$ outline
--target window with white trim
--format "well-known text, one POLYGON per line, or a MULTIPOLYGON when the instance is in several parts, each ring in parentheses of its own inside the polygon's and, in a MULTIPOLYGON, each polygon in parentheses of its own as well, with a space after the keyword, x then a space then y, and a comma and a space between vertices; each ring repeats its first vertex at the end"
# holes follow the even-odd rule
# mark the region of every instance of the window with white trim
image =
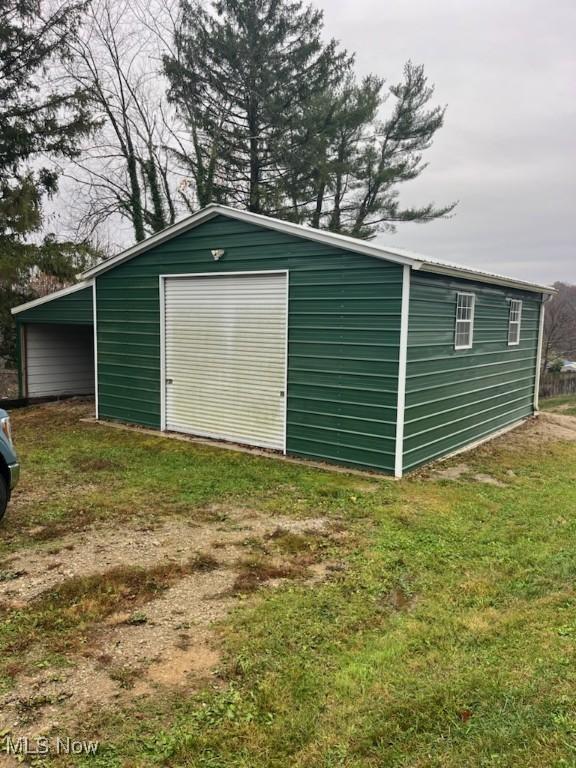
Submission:
POLYGON ((475 300, 475 295, 471 293, 457 293, 455 333, 455 350, 462 350, 472 348, 473 340, 475 300))
POLYGON ((521 322, 522 314, 522 300, 511 300, 510 303, 509 319, 508 338, 508 345, 511 346, 519 345, 520 341, 521 322))

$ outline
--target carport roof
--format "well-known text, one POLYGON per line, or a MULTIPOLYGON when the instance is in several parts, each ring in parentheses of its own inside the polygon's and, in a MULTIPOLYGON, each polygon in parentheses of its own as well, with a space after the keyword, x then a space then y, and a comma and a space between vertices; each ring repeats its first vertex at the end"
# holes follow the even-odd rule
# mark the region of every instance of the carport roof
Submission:
POLYGON ((47 295, 18 306, 11 309, 11 313, 14 315, 51 301, 68 295, 92 286, 93 282, 92 280, 85 280, 47 295))

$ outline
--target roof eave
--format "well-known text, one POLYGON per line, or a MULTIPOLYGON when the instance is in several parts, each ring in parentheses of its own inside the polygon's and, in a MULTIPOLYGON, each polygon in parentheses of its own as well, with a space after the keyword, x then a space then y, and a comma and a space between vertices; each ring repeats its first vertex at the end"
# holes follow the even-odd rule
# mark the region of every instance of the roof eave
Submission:
POLYGON ((84 279, 95 277, 144 252, 163 243, 176 236, 192 229, 219 215, 253 224, 257 223, 267 228, 297 237, 301 237, 343 250, 351 251, 419 269, 422 262, 416 259, 388 252, 380 246, 373 246, 364 241, 343 237, 340 242, 328 231, 318 230, 252 213, 215 204, 211 204, 197 213, 135 245, 114 257, 82 273, 84 279))
POLYGON ((140 242, 111 258, 110 258, 80 274, 83 279, 89 279, 101 274, 138 255, 171 239, 176 236, 205 222, 218 215, 216 206, 211 205, 195 214, 153 235, 145 240, 140 242))
POLYGON ((454 266, 431 263, 424 257, 420 258, 417 254, 398 253, 396 249, 388 249, 384 246, 375 246, 365 241, 320 230, 217 204, 211 204, 178 223, 167 228, 98 265, 84 272, 81 277, 85 279, 91 279, 110 270, 134 257, 143 253, 219 215, 252 224, 256 224, 295 237, 300 237, 332 247, 369 256, 403 265, 407 265, 416 270, 422 269, 431 272, 538 293, 553 295, 556 291, 548 286, 538 285, 505 277, 454 266))
POLYGON ((455 278, 464 279, 507 287, 541 294, 553 295, 558 292, 550 286, 539 285, 500 276, 485 274, 463 268, 455 268, 439 264, 423 263, 421 269, 425 272, 430 272, 450 276, 455 278))
POLYGON ((90 287, 93 281, 85 280, 74 285, 66 287, 46 296, 40 297, 24 304, 15 307, 11 309, 11 314, 14 315, 41 305, 51 301, 90 287))

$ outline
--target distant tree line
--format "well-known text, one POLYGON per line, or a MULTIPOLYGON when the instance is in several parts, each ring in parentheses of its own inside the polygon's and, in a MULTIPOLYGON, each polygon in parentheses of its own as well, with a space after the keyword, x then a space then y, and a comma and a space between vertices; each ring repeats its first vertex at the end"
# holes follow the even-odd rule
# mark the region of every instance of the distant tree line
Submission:
POLYGON ((357 79, 353 57, 334 40, 325 40, 322 12, 295 0, 5 0, 0 13, 0 356, 12 358, 15 346, 9 307, 73 280, 76 273, 103 256, 102 233, 110 222, 127 225, 135 242, 171 224, 186 213, 215 202, 366 239, 401 222, 425 222, 451 215, 455 203, 403 206, 399 194, 402 183, 416 179, 427 168, 423 157, 444 121, 445 107, 433 104, 433 92, 422 67, 407 61, 401 81, 389 86, 379 74, 357 79), (67 193, 65 221, 61 214, 55 227, 45 216, 45 201, 56 194, 63 177, 67 193))
POLYGON ((558 291, 546 305, 543 340, 542 359, 542 365, 544 370, 556 367, 562 368, 560 363, 565 359, 576 360, 576 285, 567 284, 562 282, 556 282, 553 287, 558 291))

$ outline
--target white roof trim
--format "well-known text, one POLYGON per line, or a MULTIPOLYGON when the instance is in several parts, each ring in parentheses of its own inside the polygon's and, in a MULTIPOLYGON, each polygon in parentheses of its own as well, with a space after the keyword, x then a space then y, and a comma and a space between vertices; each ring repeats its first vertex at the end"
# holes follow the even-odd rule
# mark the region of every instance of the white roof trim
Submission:
POLYGON ((537 284, 450 263, 396 248, 373 244, 362 240, 269 217, 216 204, 211 204, 205 208, 90 269, 83 273, 83 278, 93 278, 154 247, 219 215, 253 224, 334 247, 409 266, 413 269, 422 270, 540 293, 552 294, 556 291, 551 287, 537 284))
POLYGON ((390 252, 380 246, 371 245, 365 241, 276 219, 266 216, 215 204, 211 204, 198 212, 165 229, 83 273, 83 277, 87 278, 96 276, 176 236, 220 215, 260 226, 310 240, 402 264, 408 264, 418 269, 420 265, 416 258, 390 252))
POLYGON ((90 287, 94 281, 85 280, 74 285, 59 290, 55 292, 18 306, 11 309, 11 313, 14 315, 51 301, 90 287))

